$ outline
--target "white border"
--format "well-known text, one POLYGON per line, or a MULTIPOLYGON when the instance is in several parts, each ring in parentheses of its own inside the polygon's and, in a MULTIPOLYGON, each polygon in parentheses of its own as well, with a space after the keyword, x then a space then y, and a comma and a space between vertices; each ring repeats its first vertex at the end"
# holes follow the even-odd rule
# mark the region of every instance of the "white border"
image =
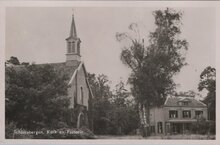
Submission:
MULTIPOLYGON (((164 144, 193 144, 193 145, 197 144, 201 145, 220 144, 219 136, 220 124, 219 126, 220 118, 217 112, 216 121, 216 140, 74 140, 55 140, 23 139, 19 139, 15 140, 11 139, 4 139, 5 134, 4 127, 5 122, 4 121, 4 113, 5 107, 4 109, 5 104, 4 97, 4 73, 5 49, 4 51, 5 45, 5 8, 8 7, 169 7, 212 7, 216 9, 216 60, 217 80, 219 79, 219 71, 218 73, 220 60, 219 54, 220 44, 220 28, 220 12, 220 1, 214 1, 210 2, 206 1, 146 1, 148 2, 140 1, 0 1, 0 63, 0 97, 0 125, 0 143, 15 144, 44 144, 48 143, 53 144, 149 144, 153 145, 164 144)), ((219 92, 219 82, 217 81, 217 85, 216 100, 217 101, 216 110, 220 109, 219 103, 220 104, 218 96, 219 92)))

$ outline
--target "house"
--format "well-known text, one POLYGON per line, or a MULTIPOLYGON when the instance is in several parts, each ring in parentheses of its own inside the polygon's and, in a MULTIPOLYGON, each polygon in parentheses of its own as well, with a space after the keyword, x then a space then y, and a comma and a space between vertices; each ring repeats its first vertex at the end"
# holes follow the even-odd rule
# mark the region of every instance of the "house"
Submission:
POLYGON ((155 107, 150 109, 150 130, 151 134, 179 134, 186 133, 191 131, 192 124, 197 122, 198 119, 202 117, 206 119, 207 119, 207 106, 203 103, 202 102, 191 97, 168 97, 165 102, 161 107, 155 107))

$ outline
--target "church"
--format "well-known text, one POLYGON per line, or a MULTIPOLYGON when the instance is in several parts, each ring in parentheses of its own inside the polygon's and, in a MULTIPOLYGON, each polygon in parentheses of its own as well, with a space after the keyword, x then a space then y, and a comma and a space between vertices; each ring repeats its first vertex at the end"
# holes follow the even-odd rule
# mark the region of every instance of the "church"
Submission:
POLYGON ((66 63, 62 64, 64 68, 62 69, 67 70, 68 70, 70 76, 68 77, 70 78, 68 84, 69 85, 68 92, 68 96, 70 99, 70 107, 73 111, 71 118, 71 122, 75 122, 74 125, 78 128, 82 126, 86 126, 93 130, 92 101, 93 95, 88 81, 87 72, 83 61, 81 60, 80 47, 81 40, 80 39, 77 35, 76 27, 74 19, 74 15, 72 15, 72 20, 70 29, 70 33, 68 38, 66 38, 66 63))
MULTIPOLYGON (((81 41, 77 34, 76 27, 74 19, 74 15, 72 15, 72 20, 70 28, 70 32, 68 38, 66 38, 66 61, 57 63, 33 64, 37 67, 41 67, 50 65, 54 70, 56 72, 61 76, 65 76, 66 84, 68 85, 67 92, 64 96, 59 97, 67 97, 70 102, 68 108, 68 114, 63 114, 62 118, 64 119, 65 123, 69 126, 73 128, 80 128, 85 127, 93 132, 93 94, 88 81, 88 76, 84 62, 81 60, 80 45, 81 41)), ((10 70, 13 72, 18 72, 15 74, 20 74, 25 72, 26 67, 30 63, 22 64, 6 63, 6 69, 10 70)), ((6 77, 6 83, 11 80, 8 74, 6 77)), ((25 91, 26 88, 22 88, 24 87, 18 83, 18 89, 19 87, 25 91)), ((15 99, 17 95, 18 97, 17 93, 12 93, 11 97, 12 95, 15 99)), ((22 108, 27 106, 21 103, 22 108)), ((9 102, 10 100, 6 97, 6 101, 9 102)), ((16 110, 18 108, 13 108, 12 111, 16 110)), ((27 111, 27 108, 22 111, 27 111)), ((15 88, 11 86, 12 90, 15 88)), ((20 94, 21 96, 26 93, 20 94)), ((13 104, 13 99, 11 99, 11 100, 13 104)), ((7 85, 11 85, 10 83, 7 85)), ((25 96, 29 97, 28 95, 25 96)), ((23 80, 23 75, 22 78, 23 80)), ((26 124, 21 124, 24 125, 26 124)))
POLYGON ((70 33, 68 38, 66 38, 66 60, 65 62, 57 63, 50 63, 50 65, 52 65, 56 71, 67 74, 68 78, 69 78, 68 83, 68 90, 67 95, 70 99, 70 106, 69 106, 72 111, 71 114, 68 124, 72 124, 73 127, 78 128, 85 126, 89 128, 91 130, 93 130, 93 126, 92 103, 93 96, 88 80, 87 72, 83 61, 81 60, 80 47, 81 40, 80 39, 77 35, 76 27, 74 17, 74 15, 72 15, 72 20, 70 29, 70 33))
MULTIPOLYGON (((81 60, 80 45, 81 41, 79 37, 77 35, 76 27, 74 19, 74 15, 72 15, 72 20, 70 28, 70 32, 68 38, 66 38, 66 61, 57 63, 36 64, 36 66, 40 67, 48 65, 52 66, 55 71, 61 75, 64 75, 67 79, 68 88, 67 89, 67 95, 60 97, 67 97, 70 101, 69 107, 69 111, 67 116, 63 116, 65 119, 67 124, 74 128, 79 128, 84 127, 89 128, 92 132, 93 130, 93 100, 93 94, 88 81, 88 76, 84 62, 81 60)), ((25 64, 17 65, 11 64, 7 64, 6 62, 6 69, 13 68, 13 70, 20 72, 20 70, 24 70, 25 68, 25 64)), ((6 81, 10 79, 7 76, 6 81)))

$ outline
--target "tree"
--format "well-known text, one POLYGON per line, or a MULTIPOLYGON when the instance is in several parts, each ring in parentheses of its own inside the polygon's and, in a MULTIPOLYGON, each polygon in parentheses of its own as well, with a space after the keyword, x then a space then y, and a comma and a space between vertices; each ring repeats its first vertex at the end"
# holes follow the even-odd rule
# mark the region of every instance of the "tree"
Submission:
POLYGON ((178 97, 183 97, 181 96, 194 98, 197 97, 202 98, 202 95, 198 93, 194 92, 196 91, 190 90, 189 91, 176 93, 175 96, 178 97))
POLYGON ((93 101, 94 119, 94 133, 99 134, 107 134, 111 131, 107 130, 109 129, 109 125, 111 125, 111 122, 109 121, 108 112, 112 109, 111 106, 110 99, 112 95, 109 84, 110 82, 107 76, 102 74, 103 75, 98 75, 97 78, 95 74, 88 74, 88 80, 91 86, 92 91, 94 96, 93 101))
POLYGON ((200 81, 198 86, 198 90, 200 91, 204 90, 204 89, 208 91, 207 95, 204 100, 204 101, 207 105, 208 106, 209 118, 210 120, 215 121, 216 115, 216 72, 215 68, 213 68, 209 66, 205 68, 202 72, 200 76, 200 81))
POLYGON ((110 82, 107 76, 102 74, 97 76, 97 78, 95 74, 88 74, 89 78, 90 85, 94 95, 94 132, 97 134, 113 134, 115 135, 128 134, 134 131, 138 126, 137 112, 135 108, 136 108, 136 105, 131 97, 130 99, 130 94, 125 88, 124 82, 120 82, 120 83, 116 85, 115 90, 111 91, 110 86, 109 87, 110 82))
POLYGON ((53 129, 61 127, 66 124, 68 114, 69 100, 66 96, 67 92, 67 76, 58 72, 50 65, 20 65, 19 67, 15 67, 11 66, 6 68, 5 76, 6 76, 5 82, 6 118, 6 124, 9 124, 11 122, 15 122, 17 127, 29 130, 35 130, 45 128, 53 128, 53 129))
MULTIPOLYGON (((149 38, 149 44, 146 48, 143 43, 139 37, 135 38, 127 33, 117 33, 116 37, 119 42, 125 40, 131 42, 131 46, 125 46, 122 50, 121 55, 121 59, 124 64, 130 68, 132 72, 128 80, 132 87, 132 94, 134 95, 135 99, 138 104, 140 121, 143 132, 143 136, 145 136, 147 127, 149 127, 149 114, 150 108, 154 106, 158 106, 162 104, 168 94, 172 92, 175 88, 175 84, 173 80, 173 76, 177 74, 184 65, 186 65, 185 60, 184 54, 188 47, 188 44, 186 40, 180 38, 181 31, 180 27, 181 23, 182 13, 178 12, 168 8, 165 10, 158 10, 153 12, 155 20, 156 29, 150 33, 149 38)), ((131 24, 128 29, 130 30, 139 36, 139 30, 137 24, 131 24)))
POLYGON ((113 107, 112 111, 109 113, 112 115, 110 115, 112 122, 114 122, 116 130, 117 131, 116 134, 129 134, 135 131, 138 127, 138 113, 136 108, 137 106, 127 89, 125 89, 125 83, 121 81, 115 86, 114 95, 112 96, 111 103, 113 107))
POLYGON ((11 56, 9 60, 8 59, 6 63, 16 65, 20 65, 20 63, 17 57, 11 56))

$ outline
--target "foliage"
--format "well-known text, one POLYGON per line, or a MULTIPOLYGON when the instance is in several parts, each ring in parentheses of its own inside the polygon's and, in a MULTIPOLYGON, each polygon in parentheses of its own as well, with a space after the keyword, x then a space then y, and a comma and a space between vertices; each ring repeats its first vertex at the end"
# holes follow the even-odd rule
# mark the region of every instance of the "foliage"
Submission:
POLYGON ((6 122, 15 122, 18 128, 22 128, 28 130, 33 130, 40 129, 44 127, 53 128, 57 128, 65 126, 66 118, 68 116, 67 112, 68 112, 69 99, 65 96, 67 92, 67 77, 55 71, 55 69, 50 65, 21 65, 16 67, 14 66, 6 67, 5 78, 5 82, 6 118, 6 122))
POLYGON ((175 94, 176 97, 180 97, 184 96, 185 97, 189 97, 193 98, 198 97, 202 98, 202 95, 198 93, 194 92, 196 91, 190 90, 189 91, 176 93, 175 94))
POLYGON ((120 82, 116 87, 115 91, 111 91, 110 88, 110 82, 107 77, 108 76, 102 75, 98 75, 96 78, 95 74, 89 74, 89 80, 94 96, 94 133, 97 134, 112 134, 116 135, 124 134, 128 134, 135 130, 137 128, 138 124, 138 119, 136 111, 134 102, 131 101, 133 100, 129 100, 129 95, 130 93, 125 90, 124 82, 120 82))
MULTIPOLYGON (((131 41, 132 45, 130 46, 125 46, 122 50, 121 54, 121 58, 122 62, 130 68, 132 72, 129 78, 129 82, 132 86, 132 92, 135 97, 136 101, 140 104, 140 120, 142 124, 146 124, 146 121, 149 125, 149 107, 154 106, 161 105, 165 99, 167 95, 172 92, 175 88, 175 84, 173 81, 173 76, 178 73, 183 66, 186 65, 185 60, 185 52, 188 48, 188 44, 186 40, 180 38, 181 31, 180 27, 181 23, 182 13, 178 12, 168 8, 165 10, 160 10, 154 11, 153 16, 154 14, 156 28, 155 31, 150 33, 149 38, 149 46, 145 47, 139 38, 134 38, 130 36, 126 33, 117 33, 116 37, 118 41, 126 40, 131 41)), ((138 26, 133 24, 128 28, 132 31, 138 33, 136 26, 138 26)))
POLYGON ((17 130, 16 123, 12 122, 8 123, 6 123, 5 128, 5 138, 8 139, 12 139, 16 138, 23 139, 30 139, 34 137, 31 135, 24 135, 20 134, 18 135, 14 134, 14 131, 17 130))
POLYGON ((208 107, 209 116, 209 119, 215 121, 216 115, 216 110, 215 112, 216 108, 216 72, 215 68, 213 68, 209 66, 207 67, 203 70, 203 71, 200 76, 200 82, 198 86, 198 89, 199 91, 206 90, 208 91, 207 95, 204 100, 205 104, 206 103, 208 107))
POLYGON ((197 122, 193 123, 192 126, 192 131, 197 134, 208 134, 206 133, 210 132, 211 126, 210 127, 211 123, 207 121, 204 117, 199 117, 201 118, 197 118, 197 122))
POLYGON ((206 105, 207 105, 208 109, 208 119, 211 120, 210 127, 209 125, 210 131, 210 132, 215 133, 215 129, 216 125, 215 126, 216 116, 216 72, 215 68, 208 66, 202 72, 200 76, 200 82, 198 86, 198 89, 199 91, 206 90, 208 91, 207 95, 203 100, 206 105))
POLYGON ((97 134, 107 134, 109 133, 108 129, 111 124, 106 120, 109 120, 105 118, 108 118, 108 112, 111 108, 111 105, 109 99, 111 97, 112 93, 110 90, 109 81, 106 75, 98 75, 96 78, 95 74, 88 74, 88 79, 89 83, 90 83, 94 98, 93 99, 93 108, 94 112, 93 113, 94 129, 94 133, 97 134))
POLYGON ((6 61, 6 64, 19 65, 20 65, 20 63, 17 57, 11 56, 9 60, 6 61))
POLYGON ((116 135, 117 134, 130 134, 130 133, 135 131, 138 127, 138 113, 136 107, 137 107, 130 94, 125 88, 125 84, 121 81, 116 85, 116 88, 114 94, 111 99, 112 100, 111 103, 113 108, 110 114, 111 119, 117 129, 116 135))

